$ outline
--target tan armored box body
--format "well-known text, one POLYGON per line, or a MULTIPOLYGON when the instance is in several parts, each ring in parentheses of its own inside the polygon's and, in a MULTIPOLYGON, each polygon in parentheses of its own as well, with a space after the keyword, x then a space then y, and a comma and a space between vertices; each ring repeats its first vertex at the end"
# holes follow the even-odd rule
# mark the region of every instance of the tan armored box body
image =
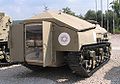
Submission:
POLYGON ((1 42, 5 41, 3 42, 8 41, 8 34, 9 28, 11 23, 10 18, 9 16, 5 16, 5 14, 4 13, 0 13, 0 42, 1 42))
MULTIPOLYGON (((68 53, 75 52, 80 52, 82 46, 85 45, 94 44, 96 43, 97 45, 97 31, 99 31, 99 34, 103 35, 108 32, 106 30, 103 34, 103 31, 96 30, 96 25, 90 23, 86 21, 73 16, 69 15, 59 12, 54 12, 48 11, 41 14, 35 16, 27 20, 20 24, 13 25, 10 32, 10 43, 11 61, 13 62, 17 61, 18 62, 23 62, 28 64, 29 65, 37 65, 45 67, 49 66, 50 67, 56 67, 61 66, 65 64, 65 60, 64 57, 67 57, 68 53)), ((101 40, 103 39, 102 37, 101 40)))
POLYGON ((10 61, 9 60, 9 56, 8 53, 9 55, 8 42, 8 34, 11 23, 9 15, 8 17, 5 13, 0 12, 0 61, 1 63, 6 62, 10 61))

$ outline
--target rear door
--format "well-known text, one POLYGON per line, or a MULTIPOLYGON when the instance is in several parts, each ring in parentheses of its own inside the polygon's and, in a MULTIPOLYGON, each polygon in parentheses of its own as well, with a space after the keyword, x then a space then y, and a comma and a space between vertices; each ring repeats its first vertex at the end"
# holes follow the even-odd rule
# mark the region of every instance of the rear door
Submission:
POLYGON ((52 63, 53 54, 51 53, 53 52, 52 47, 52 33, 51 22, 43 21, 43 66, 45 67, 46 66, 50 66, 52 63))
POLYGON ((37 63, 42 64, 43 62, 43 53, 42 55, 43 51, 42 36, 42 24, 40 23, 34 23, 32 24, 26 24, 25 27, 25 35, 26 33, 25 38, 25 60, 29 63, 37 63))
POLYGON ((13 25, 10 29, 9 34, 9 42, 10 54, 10 58, 11 62, 23 62, 24 60, 24 41, 23 43, 24 39, 24 33, 23 24, 17 24, 13 25))

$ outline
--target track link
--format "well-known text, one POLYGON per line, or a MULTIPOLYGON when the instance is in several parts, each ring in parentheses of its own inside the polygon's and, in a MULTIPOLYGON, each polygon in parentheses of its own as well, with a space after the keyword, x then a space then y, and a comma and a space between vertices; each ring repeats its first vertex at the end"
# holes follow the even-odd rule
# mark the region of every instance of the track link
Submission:
POLYGON ((20 63, 0 63, 0 68, 5 67, 12 66, 13 65, 18 64, 20 63))
MULTIPOLYGON (((85 45, 81 48, 80 52, 70 52, 66 58, 66 61, 68 65, 73 72, 74 73, 81 76, 82 77, 87 77, 91 76, 91 75, 105 64, 110 60, 110 50, 105 50, 106 48, 110 48, 110 43, 106 42, 108 43, 101 43, 89 45, 85 45), (90 52, 88 51, 93 51, 97 54, 94 55, 100 55, 97 57, 99 57, 99 61, 98 62, 95 58, 94 62, 95 60, 95 65, 93 66, 94 65, 89 63, 91 59, 88 53, 87 55, 86 53, 90 52), (105 58, 101 60, 101 58, 100 60, 102 54, 99 52, 98 53, 98 49, 103 49, 104 57, 105 58), (86 66, 86 63, 90 64, 88 65, 90 66, 86 66)), ((94 56, 96 57, 98 56, 94 56)), ((92 62, 93 64, 93 61, 92 62)))

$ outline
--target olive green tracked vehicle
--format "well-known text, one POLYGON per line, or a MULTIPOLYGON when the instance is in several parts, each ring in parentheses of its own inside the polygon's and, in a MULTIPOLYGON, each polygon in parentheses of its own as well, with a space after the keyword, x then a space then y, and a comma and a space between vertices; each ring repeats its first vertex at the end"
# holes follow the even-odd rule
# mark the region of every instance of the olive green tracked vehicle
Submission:
POLYGON ((19 62, 23 64, 25 66, 33 70, 36 70, 36 66, 39 67, 58 67, 66 65, 68 65, 73 72, 81 76, 82 77, 88 77, 90 76, 97 70, 102 66, 108 62, 110 58, 110 43, 107 35, 107 31, 103 28, 98 25, 92 24, 86 21, 73 16, 58 12, 47 11, 35 16, 31 18, 26 20, 19 24, 13 25, 10 30, 10 42, 9 40, 10 48, 10 54, 11 62, 19 62))
POLYGON ((11 24, 10 17, 5 15, 5 13, 0 12, 0 62, 3 62, 1 63, 5 62, 9 62, 9 55, 8 42, 8 35, 9 29, 11 24))

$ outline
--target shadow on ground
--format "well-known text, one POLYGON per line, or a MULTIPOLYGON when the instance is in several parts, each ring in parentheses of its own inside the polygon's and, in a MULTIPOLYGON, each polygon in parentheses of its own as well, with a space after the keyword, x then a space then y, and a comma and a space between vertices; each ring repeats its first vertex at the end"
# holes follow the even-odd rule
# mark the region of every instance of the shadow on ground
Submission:
POLYGON ((118 67, 116 67, 112 68, 109 72, 108 71, 104 77, 105 79, 110 80, 111 80, 111 84, 120 84, 120 66, 118 67))
POLYGON ((51 80, 58 84, 59 83, 64 84, 65 83, 69 84, 68 83, 72 84, 70 83, 74 83, 81 80, 85 80, 86 79, 79 77, 81 76, 77 76, 74 74, 72 74, 71 70, 66 66, 58 68, 48 68, 42 69, 38 72, 33 71, 25 73, 19 74, 18 73, 16 77, 21 78, 27 78, 36 77, 41 79, 42 78, 51 80))

